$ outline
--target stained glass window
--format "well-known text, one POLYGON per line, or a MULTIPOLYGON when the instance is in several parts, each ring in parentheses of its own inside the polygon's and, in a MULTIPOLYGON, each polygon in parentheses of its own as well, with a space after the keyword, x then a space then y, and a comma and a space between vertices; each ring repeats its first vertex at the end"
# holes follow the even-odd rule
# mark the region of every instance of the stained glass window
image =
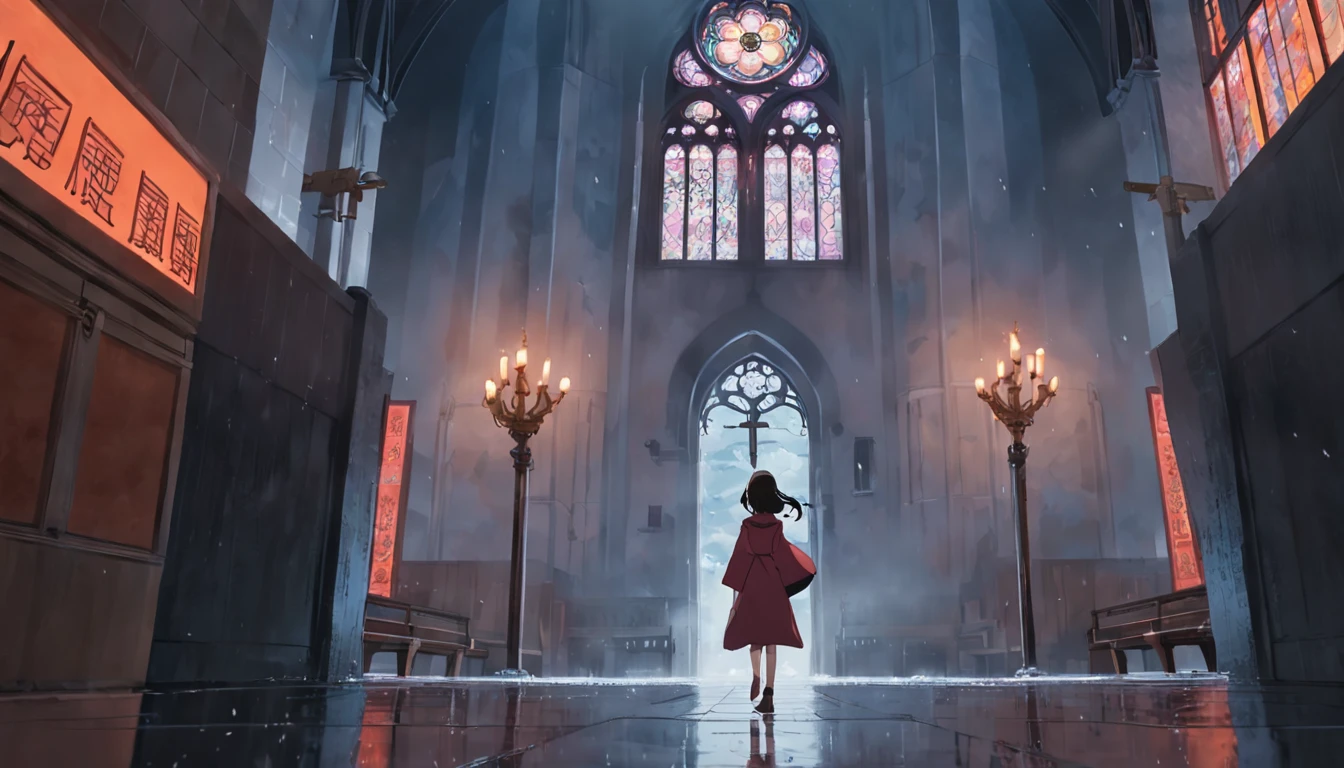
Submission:
POLYGON ((1325 49, 1330 61, 1335 62, 1344 56, 1344 0, 1315 0, 1316 4, 1322 38, 1325 43, 1325 49))
POLYGON ((1227 42, 1227 33, 1222 17, 1220 4, 1222 0, 1199 0, 1203 7, 1205 25, 1207 26, 1211 53, 1215 56, 1220 54, 1227 42))
POLYGON ((794 101, 778 112, 768 132, 777 135, 763 154, 764 190, 764 247, 767 261, 834 261, 843 259, 843 211, 841 175, 841 150, 838 133, 833 127, 823 133, 816 104, 806 101, 794 101), (795 127, 801 123, 805 125, 800 131, 795 127))
POLYGON ((785 109, 783 113, 784 117, 798 126, 801 127, 808 122, 817 116, 815 105, 811 102, 801 100, 790 103, 785 109))
POLYGON ((1242 173, 1270 136, 1274 135, 1324 74, 1326 66, 1344 56, 1344 0, 1258 0, 1240 3, 1249 13, 1231 13, 1236 6, 1231 0, 1198 0, 1197 21, 1206 25, 1214 67, 1208 68, 1205 82, 1210 102, 1210 116, 1217 139, 1217 149, 1230 182, 1242 173))
POLYGON ((684 257, 685 194, 686 188, 686 151, 679 145, 672 145, 666 151, 664 161, 663 188, 662 245, 662 260, 678 260, 684 257))
POLYGON ((765 99, 757 95, 743 95, 736 100, 743 110, 749 122, 754 121, 756 115, 760 108, 764 103, 765 99))
POLYGON ((714 233, 714 159, 712 151, 705 145, 697 145, 691 149, 689 172, 690 183, 687 234, 687 259, 694 261, 708 261, 713 259, 714 233))
POLYGON ((818 257, 822 260, 840 260, 843 255, 840 150, 836 144, 824 144, 817 149, 817 184, 819 247, 818 257))
POLYGON ((814 47, 809 49, 807 55, 789 80, 789 85, 798 88, 808 88, 816 85, 824 80, 828 73, 826 58, 814 47))
POLYGON ((789 256, 789 190, 788 186, 789 164, 784 149, 777 145, 771 145, 764 154, 764 168, 765 190, 764 200, 765 222, 765 256, 767 260, 787 260, 789 256))
POLYGON ((712 103, 702 100, 698 100, 688 105, 684 111, 684 116, 688 119, 692 120, 701 125, 704 125, 720 116, 719 110, 712 103))
POLYGON ((799 144, 793 149, 791 161, 791 186, 790 190, 792 214, 792 255, 794 260, 803 261, 812 261, 816 259, 815 198, 815 169, 812 151, 807 145, 799 144))
POLYGON ((664 140, 662 245, 660 258, 672 261, 703 262, 738 259, 738 224, 739 154, 730 120, 707 101, 694 101, 675 111, 685 123, 679 126, 674 124, 664 140))
POLYGON ((767 261, 834 261, 843 259, 843 226, 840 134, 820 113, 816 101, 836 96, 828 84, 830 62, 822 49, 805 45, 804 19, 785 0, 706 0, 707 7, 689 36, 689 49, 679 49, 671 63, 671 74, 683 87, 713 90, 713 94, 686 98, 686 91, 674 88, 678 100, 663 133, 661 259, 686 263, 724 261, 764 257, 767 261), (763 218, 763 231, 752 236, 744 252, 740 224, 742 216, 763 218), (745 184, 752 207, 744 212, 739 195, 745 184), (809 99, 788 96, 804 89, 818 89, 809 99), (733 98, 740 110, 718 107, 733 98))
POLYGON ((1227 63, 1227 87, 1233 130, 1240 165, 1243 170, 1263 146, 1264 138, 1258 115, 1259 110, 1254 89, 1250 81, 1250 63, 1244 45, 1238 45, 1227 63))
POLYGON ((711 77, 705 73, 690 51, 684 50, 676 57, 673 69, 674 75, 679 82, 688 87, 706 87, 711 85, 713 81, 711 77))
POLYGON ((719 149, 717 161, 717 245, 716 256, 718 260, 736 260, 738 256, 738 153, 732 145, 725 145, 719 149))
POLYGON ((1268 135, 1273 135, 1314 85, 1323 66, 1314 30, 1310 26, 1310 12, 1303 13, 1302 0, 1265 0, 1264 4, 1253 13, 1248 22, 1248 36, 1256 69, 1259 92, 1267 121, 1268 135))
POLYGON ((708 64, 718 75, 731 82, 746 84, 765 83, 780 75, 794 63, 801 51, 801 22, 788 5, 772 0, 726 0, 712 7, 697 33, 701 53, 708 64))

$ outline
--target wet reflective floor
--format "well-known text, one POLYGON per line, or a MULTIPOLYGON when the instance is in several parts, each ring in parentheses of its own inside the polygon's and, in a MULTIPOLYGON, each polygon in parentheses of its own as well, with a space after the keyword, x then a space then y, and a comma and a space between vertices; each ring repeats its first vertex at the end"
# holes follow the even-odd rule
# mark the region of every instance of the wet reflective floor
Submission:
POLYGON ((1344 766, 1344 688, 1239 686, 1208 676, 1164 678, 1054 678, 1031 681, 818 680, 777 686, 775 715, 754 714, 744 686, 687 681, 611 681, 375 680, 344 686, 279 686, 97 694, 33 694, 0 697, 0 764, 8 768, 76 766, 83 768, 187 768, 191 766, 539 766, 556 767, 655 766, 711 768, 726 766, 951 766, 974 768, 1194 766, 1198 768, 1344 766))

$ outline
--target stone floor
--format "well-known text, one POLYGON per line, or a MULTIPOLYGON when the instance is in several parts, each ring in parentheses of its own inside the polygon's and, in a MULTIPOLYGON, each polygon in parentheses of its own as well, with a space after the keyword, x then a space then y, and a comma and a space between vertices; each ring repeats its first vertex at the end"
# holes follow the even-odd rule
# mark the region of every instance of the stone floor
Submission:
POLYGON ((280 686, 129 693, 0 696, 0 764, 8 768, 75 766, 82 768, 187 768, 191 766, 541 766, 552 767, 659 766, 709 768, 723 766, 955 766, 972 768, 1192 766, 1196 768, 1344 766, 1344 689, 1329 687, 1268 688, 1234 686, 1215 676, 1168 678, 1046 678, 1026 684, 1010 680, 818 680, 779 686, 774 717, 754 715, 743 686, 687 681, 536 681, 520 684, 483 680, 376 679, 348 686, 280 686))

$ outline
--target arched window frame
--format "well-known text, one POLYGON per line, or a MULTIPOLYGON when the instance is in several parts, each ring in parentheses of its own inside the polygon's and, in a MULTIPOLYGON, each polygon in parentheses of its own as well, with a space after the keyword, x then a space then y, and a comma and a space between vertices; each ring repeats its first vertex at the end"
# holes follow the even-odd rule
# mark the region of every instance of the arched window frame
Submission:
POLYGON ((682 191, 682 224, 680 257, 668 257, 665 231, 667 224, 663 217, 663 207, 659 205, 659 260, 665 263, 693 263, 734 262, 740 259, 742 236, 741 225, 743 168, 741 143, 736 126, 720 104, 707 99, 690 97, 678 102, 665 121, 658 160, 659 200, 665 202, 667 191, 664 183, 668 151, 674 147, 680 148, 684 159, 682 191), (691 259, 691 154, 699 146, 708 147, 712 153, 710 188, 712 204, 711 218, 710 257, 706 259, 691 259), (732 204, 735 208, 736 230, 731 236, 734 244, 730 252, 720 215, 725 204, 722 193, 726 179, 721 177, 723 153, 729 149, 735 154, 732 204), (686 115, 691 106, 702 102, 712 105, 717 111, 716 116, 702 122, 686 115))
MULTIPOLYGON (((838 81, 830 53, 824 41, 810 31, 805 18, 799 16, 805 28, 801 54, 790 66, 768 82, 751 84, 723 81, 705 62, 691 30, 672 50, 667 70, 668 107, 659 128, 658 157, 649 159, 650 172, 644 174, 650 192, 658 201, 659 226, 646 229, 656 230, 652 251, 653 261, 661 266, 685 268, 693 263, 701 268, 719 264, 765 263, 776 269, 785 265, 823 267, 842 266, 848 263, 846 248, 853 240, 845 234, 849 212, 848 175, 841 171, 837 192, 840 212, 838 236, 839 258, 802 260, 792 258, 776 260, 765 260, 764 154, 772 139, 766 133, 786 106, 801 98, 816 104, 823 131, 828 124, 836 129, 834 134, 824 133, 811 143, 815 178, 816 149, 831 143, 839 150, 839 171, 848 161, 841 147, 845 133, 838 104, 838 81), (688 154, 692 145, 667 132, 684 124, 684 106, 698 99, 717 105, 723 119, 733 127, 738 151, 738 258, 734 260, 663 259, 663 177, 665 153, 674 143, 684 145, 688 154), (738 101, 749 95, 762 101, 751 118, 738 101), (822 64, 822 75, 809 83, 801 70, 815 71, 816 55, 822 64)), ((818 210, 814 183, 814 211, 818 210)), ((689 212, 683 209, 682 218, 689 219, 689 212)), ((721 124, 721 137, 727 133, 721 124)), ((789 150, 798 143, 790 141, 789 150)))

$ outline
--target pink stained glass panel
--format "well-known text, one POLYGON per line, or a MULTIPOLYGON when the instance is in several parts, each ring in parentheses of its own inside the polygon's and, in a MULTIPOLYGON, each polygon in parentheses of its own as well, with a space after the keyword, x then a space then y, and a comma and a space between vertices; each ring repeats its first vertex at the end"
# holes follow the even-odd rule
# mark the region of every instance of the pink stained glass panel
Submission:
POLYGON ((1240 166, 1227 99, 1224 74, 1220 73, 1210 86, 1209 93, 1214 115, 1219 144, 1229 184, 1240 174, 1240 166))
POLYGON ((706 145, 697 145, 690 150, 687 239, 687 259, 694 261, 708 261, 713 259, 714 233, 714 159, 712 151, 706 145))
POLYGON ((1315 0, 1320 23, 1321 34, 1325 42, 1326 55, 1332 63, 1344 56, 1344 0, 1315 0))
POLYGON ((686 191, 686 152, 680 145, 673 145, 666 150, 664 162, 661 258, 665 260, 679 260, 684 258, 685 195, 686 191))
POLYGON ((779 145, 772 145, 765 151, 764 166, 765 259, 774 261, 789 260, 789 195, 788 186, 789 168, 787 155, 779 145))
POLYGON ((706 87, 712 84, 712 78, 702 69, 689 50, 683 50, 675 59, 673 70, 675 78, 684 85, 690 87, 706 87))
POLYGON ((797 145, 792 152, 791 177, 791 205, 792 219, 793 259, 800 261, 815 261, 817 256, 815 200, 815 173, 813 157, 810 147, 803 145, 797 145))
POLYGON ((814 86, 821 82, 826 76, 828 72, 826 58, 813 46, 799 67, 790 78, 789 85, 798 88, 806 88, 814 86))
POLYGON ((738 103, 741 107, 746 115, 749 122, 753 121, 760 108, 764 103, 764 98, 757 95, 744 95, 737 99, 738 103))
POLYGON ((738 240, 739 234, 738 215, 738 153, 734 146, 724 146, 719 149, 717 161, 717 177, 716 234, 717 238, 716 259, 721 260, 736 260, 738 256, 738 240))
POLYGON ((819 243, 819 259, 824 260, 838 260, 843 258, 843 241, 840 152, 836 144, 827 144, 818 148, 816 157, 819 243))

